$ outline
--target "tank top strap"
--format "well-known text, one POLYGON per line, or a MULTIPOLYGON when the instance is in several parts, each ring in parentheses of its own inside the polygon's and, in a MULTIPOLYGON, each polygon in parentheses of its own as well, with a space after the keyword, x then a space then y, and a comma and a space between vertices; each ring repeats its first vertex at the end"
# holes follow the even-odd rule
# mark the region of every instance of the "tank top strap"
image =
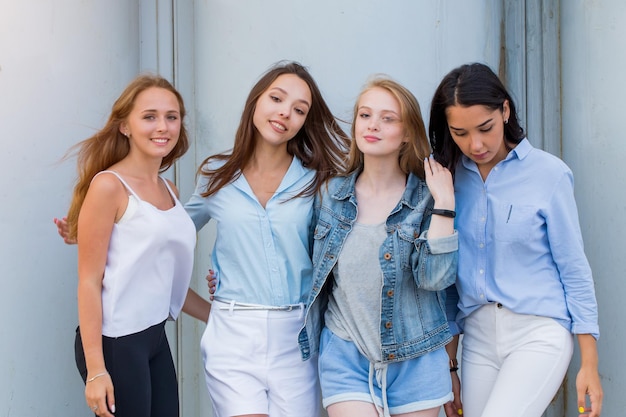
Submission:
POLYGON ((171 196, 174 202, 176 202, 178 199, 176 195, 171 188, 168 181, 162 177, 160 175, 159 178, 163 181, 171 196))
POLYGON ((97 173, 93 178, 94 178, 103 173, 110 173, 116 176, 128 191, 139 200, 141 200, 139 197, 134 191, 121 176, 117 172, 110 170, 105 170, 97 173))

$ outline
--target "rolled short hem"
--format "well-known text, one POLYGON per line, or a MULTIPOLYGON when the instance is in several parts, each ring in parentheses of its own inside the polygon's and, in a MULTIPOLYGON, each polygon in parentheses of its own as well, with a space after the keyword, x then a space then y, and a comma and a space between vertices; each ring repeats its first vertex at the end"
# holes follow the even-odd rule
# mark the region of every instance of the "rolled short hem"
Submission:
MULTIPOLYGON (((450 392, 441 398, 408 403, 400 406, 390 407, 389 412, 392 414, 400 414, 421 411, 442 406, 448 402, 453 400, 454 397, 452 392, 450 392)), ((322 403, 324 408, 326 409, 331 405, 342 402, 351 401, 360 401, 370 403, 372 403, 372 397, 367 394, 359 392, 353 392, 351 393, 342 393, 323 399, 322 403)), ((382 407, 382 400, 377 396, 375 405, 378 407, 382 407)))

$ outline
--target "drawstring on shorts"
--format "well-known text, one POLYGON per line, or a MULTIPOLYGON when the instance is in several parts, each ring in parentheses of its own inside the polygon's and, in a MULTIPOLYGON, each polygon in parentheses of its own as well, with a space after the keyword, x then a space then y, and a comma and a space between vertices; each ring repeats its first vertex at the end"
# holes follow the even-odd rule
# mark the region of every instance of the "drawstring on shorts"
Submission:
POLYGON ((370 394, 375 407, 376 407, 379 417, 390 417, 390 415, 387 397, 387 379, 388 363, 370 363, 369 368, 369 378, 368 376, 370 394), (375 377, 378 386, 382 392, 382 411, 376 404, 376 397, 374 392, 373 381, 375 377))

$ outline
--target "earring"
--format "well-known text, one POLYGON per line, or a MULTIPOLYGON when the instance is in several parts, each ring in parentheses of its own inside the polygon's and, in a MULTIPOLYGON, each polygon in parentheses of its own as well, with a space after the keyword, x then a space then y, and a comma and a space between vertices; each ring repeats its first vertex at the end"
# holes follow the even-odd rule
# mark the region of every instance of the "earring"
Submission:
POLYGON ((505 125, 508 124, 508 119, 505 119, 504 122, 505 125))

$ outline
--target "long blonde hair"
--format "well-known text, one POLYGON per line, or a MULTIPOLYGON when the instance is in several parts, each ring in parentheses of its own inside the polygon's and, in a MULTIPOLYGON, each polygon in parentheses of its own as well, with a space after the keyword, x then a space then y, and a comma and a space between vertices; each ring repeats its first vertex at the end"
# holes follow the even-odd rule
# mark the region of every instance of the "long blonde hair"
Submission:
MULTIPOLYGON (((72 200, 68 213, 69 238, 76 239, 77 235, 77 220, 91 181, 97 173, 106 169, 123 159, 128 155, 130 148, 128 140, 120 131, 120 126, 127 118, 133 109, 138 95, 151 87, 161 88, 171 92, 175 95, 179 103, 181 122, 186 114, 182 96, 165 78, 155 75, 145 74, 137 77, 126 87, 114 104, 107 122, 103 128, 92 136, 82 141, 71 148, 69 154, 76 154, 78 176, 73 192, 72 200)), ((180 135, 177 143, 174 148, 163 160, 159 172, 165 171, 188 150, 189 144, 188 135, 183 123, 181 123, 180 135)))
POLYGON ((399 103, 401 112, 400 116, 405 130, 410 140, 404 144, 400 150, 399 159, 400 168, 406 175, 411 172, 420 178, 424 180, 424 160, 430 153, 429 143, 419 104, 414 95, 405 87, 385 75, 376 75, 368 81, 358 96, 353 109, 353 120, 351 129, 352 141, 349 153, 346 175, 363 167, 363 153, 358 149, 355 139, 355 122, 358 116, 359 103, 362 96, 371 89, 378 88, 385 90, 395 97, 399 103))

